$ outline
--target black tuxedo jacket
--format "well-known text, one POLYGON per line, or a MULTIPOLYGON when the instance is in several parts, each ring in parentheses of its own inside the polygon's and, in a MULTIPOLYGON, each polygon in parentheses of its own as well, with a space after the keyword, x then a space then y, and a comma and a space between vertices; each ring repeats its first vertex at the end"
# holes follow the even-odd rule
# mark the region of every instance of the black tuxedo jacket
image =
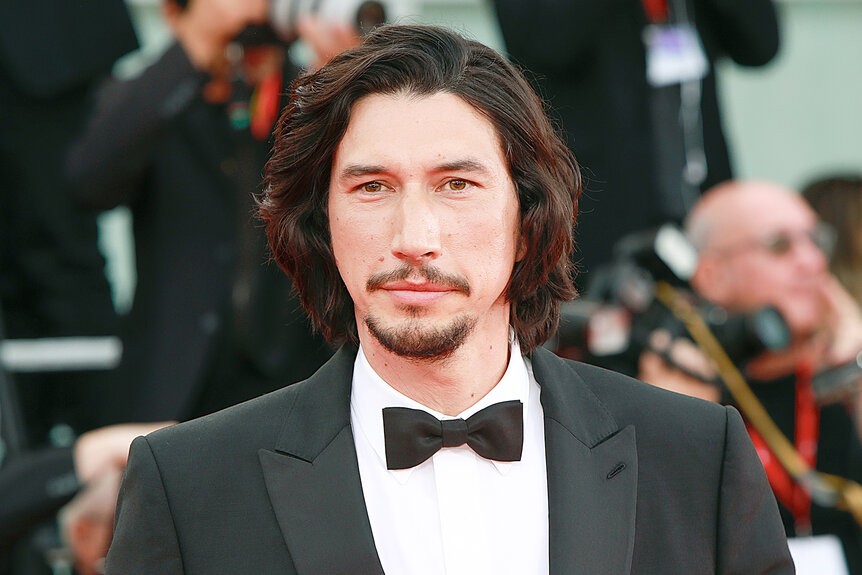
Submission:
MULTIPOLYGON (((534 374, 540 385, 545 421, 550 527, 550 574, 793 573, 793 569, 776 505, 739 415, 734 410, 660 390, 608 371, 558 358, 541 348, 532 355, 534 374)), ((365 506, 350 423, 349 401, 355 352, 343 349, 309 380, 207 417, 139 438, 133 445, 118 507, 114 540, 107 559, 107 574, 243 573, 268 574, 383 573, 375 548, 390 542, 374 542, 365 506)))

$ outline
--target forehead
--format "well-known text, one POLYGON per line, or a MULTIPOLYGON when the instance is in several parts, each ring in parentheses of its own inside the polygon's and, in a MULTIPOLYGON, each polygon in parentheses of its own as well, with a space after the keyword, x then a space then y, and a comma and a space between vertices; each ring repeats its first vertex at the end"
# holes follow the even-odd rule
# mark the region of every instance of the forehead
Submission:
POLYGON ((719 208, 714 240, 716 244, 724 245, 736 241, 760 238, 784 231, 792 232, 808 230, 814 225, 817 219, 815 214, 800 195, 793 192, 775 189, 743 188, 729 195, 719 208))
POLYGON ((489 168, 503 168, 508 171, 499 136, 493 124, 472 106, 456 95, 442 92, 419 96, 407 93, 389 94, 371 94, 356 101, 352 107, 348 127, 336 150, 332 166, 333 176, 338 175, 338 169, 346 165, 371 163, 393 169, 428 166, 467 159, 477 160, 489 168))

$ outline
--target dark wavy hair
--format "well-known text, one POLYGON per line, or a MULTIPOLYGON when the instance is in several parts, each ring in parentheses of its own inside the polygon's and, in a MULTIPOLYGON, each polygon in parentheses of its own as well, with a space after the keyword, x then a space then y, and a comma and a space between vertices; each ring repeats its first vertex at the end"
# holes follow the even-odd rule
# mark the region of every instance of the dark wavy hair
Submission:
POLYGON ((570 259, 581 178, 577 163, 550 122, 541 102, 521 72, 490 48, 437 26, 393 25, 381 27, 367 37, 360 46, 340 54, 315 73, 298 78, 292 85, 290 102, 281 115, 275 132, 274 151, 266 167, 264 192, 257 202, 275 260, 293 279, 302 303, 316 328, 332 343, 359 343, 353 303, 337 269, 332 250, 328 214, 328 195, 333 155, 349 124, 352 106, 365 95, 406 93, 418 96, 449 93, 459 97, 488 119, 497 130, 519 200, 520 229, 526 244, 526 257, 516 263, 506 291, 512 312, 510 320, 525 354, 550 338, 558 327, 560 303, 576 296, 570 259))

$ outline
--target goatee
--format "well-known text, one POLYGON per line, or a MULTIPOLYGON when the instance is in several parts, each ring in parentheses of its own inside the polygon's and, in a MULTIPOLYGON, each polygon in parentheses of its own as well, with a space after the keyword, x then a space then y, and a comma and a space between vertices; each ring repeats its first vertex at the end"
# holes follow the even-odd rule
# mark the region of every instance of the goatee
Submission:
POLYGON ((385 327, 373 316, 365 317, 365 323, 372 336, 376 338, 385 349, 399 356, 413 359, 430 360, 443 360, 451 356, 464 342, 476 324, 476 319, 463 314, 454 318, 449 324, 437 328, 428 326, 427 322, 419 318, 413 318, 405 324, 395 327, 385 327))

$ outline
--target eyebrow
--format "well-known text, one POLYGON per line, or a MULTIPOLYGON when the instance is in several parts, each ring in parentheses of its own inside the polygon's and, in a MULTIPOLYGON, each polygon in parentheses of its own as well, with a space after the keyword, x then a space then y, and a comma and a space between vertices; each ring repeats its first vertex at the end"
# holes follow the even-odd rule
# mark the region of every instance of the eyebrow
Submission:
POLYGON ((387 170, 381 165, 373 165, 351 164, 342 169, 338 177, 343 179, 348 178, 353 178, 365 176, 372 174, 377 174, 385 172, 387 170))
POLYGON ((482 163, 476 160, 470 159, 463 159, 441 164, 435 167, 433 171, 440 172, 448 172, 450 171, 478 173, 487 174, 489 171, 487 167, 482 163))
MULTIPOLYGON (((439 164, 431 169, 434 172, 464 172, 484 174, 490 173, 488 168, 480 161, 468 158, 439 164)), ((343 168, 337 176, 342 179, 346 179, 357 178, 374 174, 386 173, 388 171, 386 167, 382 165, 372 164, 350 164, 343 168)))

